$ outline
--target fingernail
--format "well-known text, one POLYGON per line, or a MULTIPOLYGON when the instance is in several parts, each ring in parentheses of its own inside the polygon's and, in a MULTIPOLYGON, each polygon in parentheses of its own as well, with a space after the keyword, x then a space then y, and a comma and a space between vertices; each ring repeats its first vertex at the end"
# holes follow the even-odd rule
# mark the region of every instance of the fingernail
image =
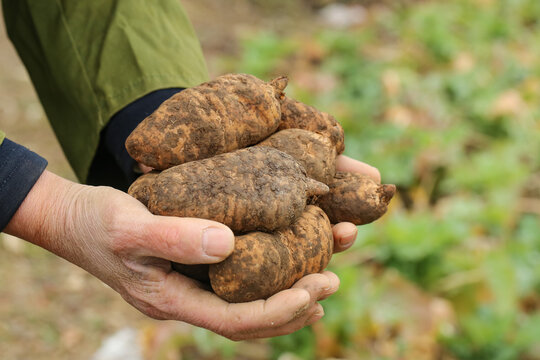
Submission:
POLYGON ((230 230, 220 228, 210 227, 203 230, 202 241, 203 250, 208 256, 217 257, 225 257, 229 255, 232 251, 234 246, 234 236, 230 230))
POLYGON ((340 245, 344 248, 351 246, 353 243, 356 235, 356 231, 342 237, 341 238, 339 241, 340 245))

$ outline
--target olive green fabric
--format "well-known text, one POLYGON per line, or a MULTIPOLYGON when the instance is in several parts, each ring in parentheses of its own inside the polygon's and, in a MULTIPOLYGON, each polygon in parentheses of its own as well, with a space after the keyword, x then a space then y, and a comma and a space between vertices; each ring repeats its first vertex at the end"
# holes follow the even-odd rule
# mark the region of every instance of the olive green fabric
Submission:
POLYGON ((85 180, 99 141, 99 133, 113 114, 134 100, 154 90, 172 87, 191 87, 207 80, 208 76, 199 42, 178 0, 147 1, 143 0, 2 0, 3 10, 7 32, 26 67, 46 113, 70 163, 81 181, 85 180))
POLYGON ((2 144, 5 137, 5 133, 0 130, 0 145, 2 144))

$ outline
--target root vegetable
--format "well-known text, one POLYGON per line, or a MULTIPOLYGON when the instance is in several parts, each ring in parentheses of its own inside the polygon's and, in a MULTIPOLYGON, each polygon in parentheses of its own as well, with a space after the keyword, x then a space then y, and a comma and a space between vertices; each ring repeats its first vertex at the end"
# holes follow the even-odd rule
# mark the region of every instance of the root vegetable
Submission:
POLYGON ((134 181, 131 185, 128 190, 128 194, 132 196, 138 200, 146 206, 148 206, 149 197, 150 193, 150 188, 153 183, 158 176, 159 172, 153 171, 146 174, 142 175, 134 181))
POLYGON ((278 78, 268 83, 246 74, 230 74, 219 77, 214 80, 180 92, 168 99, 153 113, 138 125, 126 141, 126 147, 130 155, 139 162, 155 169, 162 170, 190 161, 207 158, 256 144, 276 131, 281 117, 280 100, 287 82, 285 77, 278 78))
POLYGON ((302 214, 309 196, 326 194, 328 186, 307 177, 304 168, 289 155, 270 147, 261 146, 248 148, 198 161, 194 161, 171 168, 160 173, 151 186, 148 207, 151 212, 158 215, 204 218, 220 222, 230 227, 234 232, 239 233, 258 230, 271 232, 277 229, 287 227, 302 214))
POLYGON ((343 129, 333 116, 320 111, 315 108, 285 96, 282 100, 281 105, 281 121, 278 128, 280 130, 291 128, 298 128, 319 133, 329 138, 336 147, 337 154, 343 153, 344 149, 344 134, 343 129))
POLYGON ((378 184, 367 176, 354 173, 337 172, 335 176, 334 181, 328 184, 330 189, 329 193, 318 198, 316 204, 324 210, 333 224, 341 222, 351 222, 357 225, 363 225, 374 221, 383 215, 387 210, 388 204, 392 198, 396 189, 395 185, 384 185, 378 184))
POLYGON ((318 181, 325 183, 331 182, 335 174, 336 149, 328 138, 320 134, 301 129, 286 129, 277 132, 258 145, 273 147, 290 155, 298 161, 305 169, 308 176, 318 181))
POLYGON ((305 210, 301 216, 290 227, 272 234, 261 232, 254 232, 236 237, 235 249, 231 255, 221 263, 211 264, 209 270, 210 283, 215 293, 229 302, 245 302, 266 298, 282 290, 289 288, 297 281, 305 275, 322 271, 327 265, 330 260, 333 250, 333 238, 331 225, 325 213, 318 207, 310 205, 305 210))

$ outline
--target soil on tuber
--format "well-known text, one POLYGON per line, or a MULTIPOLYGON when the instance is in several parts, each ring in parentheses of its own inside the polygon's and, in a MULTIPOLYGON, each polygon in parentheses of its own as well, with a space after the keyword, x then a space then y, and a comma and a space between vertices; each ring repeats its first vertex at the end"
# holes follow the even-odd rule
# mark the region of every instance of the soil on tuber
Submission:
POLYGON ((289 155, 271 147, 260 146, 248 148, 215 156, 211 158, 182 164, 161 172, 156 178, 150 188, 148 207, 153 214, 174 216, 203 218, 220 222, 228 226, 236 233, 243 233, 256 230, 269 232, 289 226, 301 215, 310 196, 325 194, 329 190, 326 185, 307 177, 304 168, 289 155))
POLYGON ((281 102, 281 121, 278 128, 280 130, 291 128, 298 128, 318 133, 323 135, 329 138, 336 148, 337 154, 343 153, 344 149, 344 131, 340 124, 336 121, 334 117, 311 106, 285 96, 281 102))
POLYGON ((160 172, 153 171, 146 174, 142 175, 134 181, 131 185, 128 190, 128 194, 132 196, 148 207, 148 203, 150 194, 150 188, 160 172))
POLYGON ((332 228, 327 216, 321 209, 310 204, 298 219, 290 227, 271 234, 263 232, 253 232, 236 237, 235 248, 232 254, 222 262, 210 265, 209 270, 210 281, 212 288, 217 295, 229 302, 244 302, 267 298, 280 291, 289 288, 297 281, 304 276, 322 271, 327 265, 332 255, 333 249, 333 241, 332 228))
POLYGON ((248 74, 230 74, 222 76, 198 86, 181 91, 162 103, 157 110, 140 123, 126 140, 127 152, 138 162, 158 170, 163 170, 190 161, 207 158, 256 144, 276 131, 281 117, 280 99, 284 96, 283 91, 287 84, 285 76, 268 83, 248 74))
POLYGON ((315 133, 311 131, 300 129, 284 129, 274 134, 257 145, 273 147, 290 155, 298 161, 305 169, 308 176, 325 184, 331 182, 335 174, 336 149, 328 138, 320 134, 315 133))
POLYGON ((395 185, 378 184, 369 177, 364 175, 346 172, 337 172, 333 181, 328 184, 330 191, 325 195, 318 197, 316 204, 324 210, 333 224, 341 222, 351 222, 357 225, 361 225, 373 222, 383 215, 387 211, 388 205, 394 194, 396 189, 395 185))

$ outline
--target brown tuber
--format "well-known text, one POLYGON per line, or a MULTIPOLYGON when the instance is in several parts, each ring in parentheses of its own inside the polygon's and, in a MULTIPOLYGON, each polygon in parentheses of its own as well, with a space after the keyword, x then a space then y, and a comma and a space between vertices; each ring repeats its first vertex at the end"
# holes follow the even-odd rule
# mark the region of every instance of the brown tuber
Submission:
POLYGON ((333 238, 331 225, 325 213, 318 207, 309 205, 295 223, 288 228, 272 234, 261 232, 254 232, 236 237, 235 248, 232 254, 222 262, 210 265, 209 272, 210 281, 212 288, 217 295, 229 302, 245 302, 266 298, 282 290, 289 288, 303 276, 322 271, 327 265, 332 255, 333 249, 333 238))
POLYGON ((139 124, 126 140, 127 151, 137 161, 155 169, 162 170, 190 161, 207 158, 256 144, 276 131, 281 117, 280 100, 287 82, 285 77, 278 78, 269 83, 263 81, 251 75, 241 74, 230 74, 177 93, 160 105, 158 109, 139 124))
POLYGON ((148 203, 150 194, 150 188, 160 172, 153 171, 146 174, 142 175, 134 181, 131 185, 128 190, 128 194, 132 196, 148 207, 148 203))
POLYGON ((302 129, 286 129, 277 132, 258 145, 273 147, 290 155, 298 161, 305 169, 308 176, 318 181, 325 183, 331 182, 335 174, 336 151, 330 140, 326 136, 302 129))
POLYGON ((333 224, 341 222, 351 222, 357 225, 361 225, 370 223, 376 220, 384 214, 387 210, 388 205, 394 194, 396 189, 395 185, 382 185, 375 182, 369 177, 361 174, 342 172, 337 172, 333 181, 329 185, 330 191, 325 195, 318 198, 316 204, 324 210, 333 224))
POLYGON ((324 194, 329 190, 326 185, 307 177, 304 168, 289 155, 273 148, 261 146, 248 148, 176 166, 160 173, 151 185, 148 207, 153 214, 186 217, 194 217, 208 219, 220 222, 228 226, 236 233, 252 231, 271 231, 288 226, 301 215, 310 196, 324 194))
POLYGON ((340 124, 336 121, 334 117, 327 113, 320 111, 313 107, 285 96, 282 100, 281 105, 281 121, 278 128, 280 130, 291 128, 298 128, 318 133, 323 135, 329 138, 336 148, 337 154, 343 153, 344 149, 344 131, 340 124))

